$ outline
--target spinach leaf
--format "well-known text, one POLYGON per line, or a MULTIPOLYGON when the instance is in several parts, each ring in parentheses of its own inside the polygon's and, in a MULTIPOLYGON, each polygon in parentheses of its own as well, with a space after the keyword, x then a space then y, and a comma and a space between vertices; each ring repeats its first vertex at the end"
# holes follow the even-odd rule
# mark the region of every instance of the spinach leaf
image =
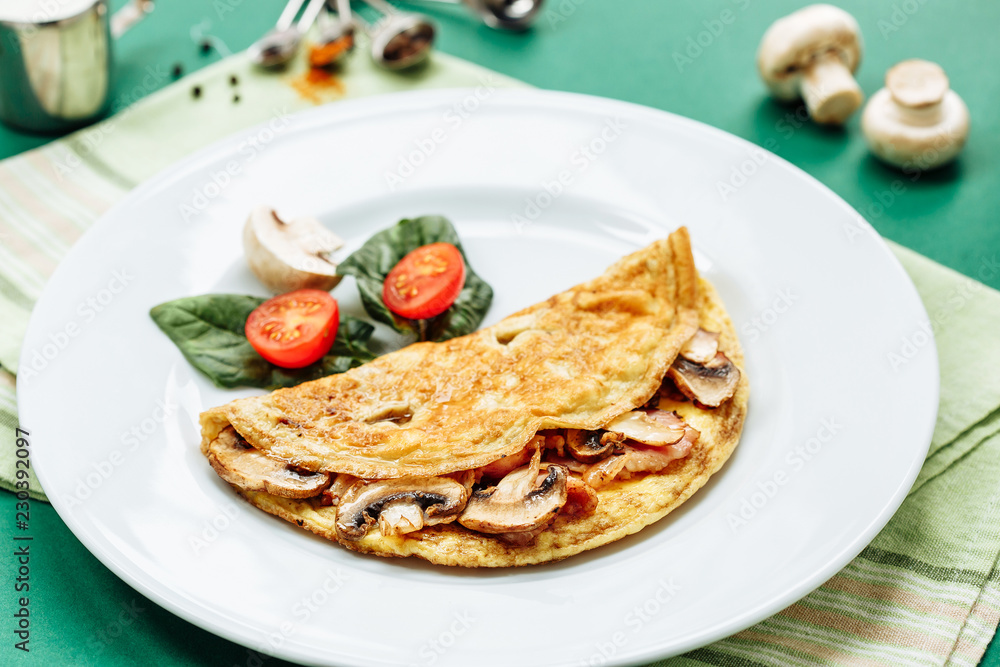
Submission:
POLYGON ((426 340, 440 341, 471 333, 478 328, 490 306, 493 293, 491 287, 472 270, 454 228, 446 218, 439 216, 425 216, 402 220, 395 226, 375 234, 360 248, 338 265, 338 274, 355 276, 364 308, 372 318, 389 325, 399 332, 411 332, 426 340), (426 331, 421 332, 420 323, 395 316, 385 305, 382 299, 383 283, 389 272, 405 255, 419 247, 436 242, 446 242, 456 246, 462 254, 466 267, 465 285, 453 305, 441 315, 425 322, 426 331))
POLYGON ((154 307, 150 312, 151 317, 179 348, 189 362, 210 378, 216 385, 225 388, 248 386, 270 389, 293 386, 302 382, 345 371, 375 358, 367 345, 375 327, 367 323, 347 316, 341 318, 333 347, 327 355, 315 363, 300 369, 285 369, 274 365, 262 358, 249 343, 243 330, 249 313, 266 300, 258 297, 227 294, 210 294, 178 299, 154 307))

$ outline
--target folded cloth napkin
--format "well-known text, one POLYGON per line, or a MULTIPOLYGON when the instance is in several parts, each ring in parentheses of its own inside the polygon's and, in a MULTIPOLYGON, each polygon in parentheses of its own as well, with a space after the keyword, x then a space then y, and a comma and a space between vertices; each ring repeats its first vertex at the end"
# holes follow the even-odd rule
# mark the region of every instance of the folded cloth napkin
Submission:
MULTIPOLYGON (((744 632, 681 657, 659 663, 672 666, 702 663, 733 666, 838 664, 881 665, 977 664, 1000 620, 1000 487, 1000 373, 1000 341, 993 336, 1000 321, 1000 293, 900 247, 893 247, 923 297, 937 341, 942 373, 940 413, 929 456, 918 480, 898 513, 865 551, 837 575, 800 602, 744 632)), ((405 77, 376 70, 363 58, 353 58, 342 76, 330 79, 310 75, 301 67, 279 76, 255 72, 242 56, 234 56, 139 101, 100 124, 0 163, 0 323, 0 472, 0 487, 14 488, 14 429, 17 423, 14 389, 21 343, 31 307, 57 262, 86 228, 134 185, 195 149, 242 128, 323 102, 403 89, 481 86, 514 86, 523 84, 439 53, 429 67, 405 77)), ((138 625, 131 629, 135 643, 156 630, 138 625)), ((34 369, 48 362, 41 351, 25 360, 34 369)), ((905 349, 894 363, 906 364, 910 350, 905 349)), ((924 335, 909 343, 916 355, 924 335)), ((88 582, 70 581, 65 585, 86 587, 88 582)))

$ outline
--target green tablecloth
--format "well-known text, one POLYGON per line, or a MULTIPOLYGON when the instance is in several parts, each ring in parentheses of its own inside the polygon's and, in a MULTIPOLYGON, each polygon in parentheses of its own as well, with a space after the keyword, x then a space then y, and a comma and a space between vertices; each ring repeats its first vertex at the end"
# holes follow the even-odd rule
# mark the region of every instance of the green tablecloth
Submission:
MULTIPOLYGON (((496 33, 447 8, 433 12, 441 27, 440 48, 537 86, 603 95, 646 104, 696 118, 762 144, 816 176, 857 208, 884 235, 994 287, 1000 286, 995 254, 1000 248, 1000 230, 991 204, 997 204, 995 153, 1000 122, 991 105, 999 98, 1000 79, 987 68, 1000 50, 992 36, 1000 16, 1000 5, 954 6, 920 2, 839 3, 857 16, 866 37, 867 51, 858 78, 868 94, 878 88, 885 68, 902 58, 921 57, 941 62, 971 109, 973 131, 968 148, 957 165, 913 180, 874 161, 866 152, 855 117, 844 131, 824 129, 797 120, 794 109, 775 105, 766 98, 754 70, 753 56, 760 34, 773 19, 802 5, 791 2, 758 3, 751 1, 609 3, 592 0, 551 0, 535 31, 525 36, 496 33)), ((161 610, 115 578, 80 545, 47 505, 32 505, 33 561, 33 649, 43 663, 19 656, 27 664, 51 664, 52 660, 80 662, 88 654, 96 664, 259 664, 247 650, 218 639, 161 610)), ((240 50, 271 23, 282 2, 243 3, 238 0, 219 0, 213 3, 162 2, 152 17, 123 38, 119 50, 121 76, 116 90, 125 98, 153 66, 168 71, 178 61, 190 70, 217 59, 216 53, 202 55, 195 43, 208 33, 222 49, 240 50)), ((47 140, 0 130, 0 156, 11 155, 47 140)), ((5 518, 14 516, 14 498, 0 493, 5 518)), ((13 591, 0 604, 4 618, 11 618, 13 591)), ((9 542, 13 529, 5 519, 0 534, 9 542)), ((983 664, 1000 664, 996 646, 983 664)), ((4 662, 15 653, 5 646, 0 652, 4 662)), ((4 572, 13 563, 4 556, 4 572)))

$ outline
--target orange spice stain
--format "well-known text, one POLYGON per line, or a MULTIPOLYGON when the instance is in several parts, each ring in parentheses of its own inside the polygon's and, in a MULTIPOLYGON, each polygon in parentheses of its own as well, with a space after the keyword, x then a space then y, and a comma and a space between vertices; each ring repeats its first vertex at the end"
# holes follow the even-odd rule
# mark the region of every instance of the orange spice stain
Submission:
MULTIPOLYGON (((314 104, 319 105, 337 95, 345 93, 343 84, 328 68, 315 66, 311 66, 306 72, 290 80, 291 87, 304 99, 314 104)), ((310 50, 310 62, 314 62, 313 52, 325 48, 313 46, 310 50)))

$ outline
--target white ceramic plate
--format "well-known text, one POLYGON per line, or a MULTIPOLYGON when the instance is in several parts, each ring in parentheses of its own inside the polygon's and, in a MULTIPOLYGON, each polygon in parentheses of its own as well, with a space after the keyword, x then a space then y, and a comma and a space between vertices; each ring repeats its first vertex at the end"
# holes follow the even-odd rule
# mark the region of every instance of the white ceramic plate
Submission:
MULTIPOLYGON (((662 112, 603 99, 547 92, 496 92, 477 102, 470 90, 381 96, 322 108, 221 142, 146 183, 97 223, 59 267, 33 315, 24 350, 18 397, 22 422, 33 434, 33 460, 54 507, 80 540, 113 571, 150 598, 197 625, 266 653, 314 664, 563 665, 642 662, 689 650, 747 627, 792 603, 833 575, 868 543, 901 503, 925 456, 937 408, 937 360, 931 344, 895 368, 889 357, 927 318, 915 290, 885 245, 846 203, 799 170, 731 135, 662 112), (753 397, 743 439, 729 463, 679 511, 630 538, 557 564, 499 571, 463 570, 357 555, 246 505, 216 476, 197 449, 199 412, 255 391, 220 391, 193 369, 147 316, 150 306, 179 297, 211 292, 264 293, 243 262, 240 238, 247 212, 258 203, 271 203, 284 215, 314 214, 355 246, 401 217, 435 213, 450 217, 458 227, 473 266, 496 290, 488 322, 598 274, 615 259, 685 223, 691 230, 700 269, 720 290, 744 343, 753 397), (40 373, 25 373, 38 352, 47 361, 40 373)), ((346 281, 334 291, 349 312, 359 312, 354 284, 346 281)))

